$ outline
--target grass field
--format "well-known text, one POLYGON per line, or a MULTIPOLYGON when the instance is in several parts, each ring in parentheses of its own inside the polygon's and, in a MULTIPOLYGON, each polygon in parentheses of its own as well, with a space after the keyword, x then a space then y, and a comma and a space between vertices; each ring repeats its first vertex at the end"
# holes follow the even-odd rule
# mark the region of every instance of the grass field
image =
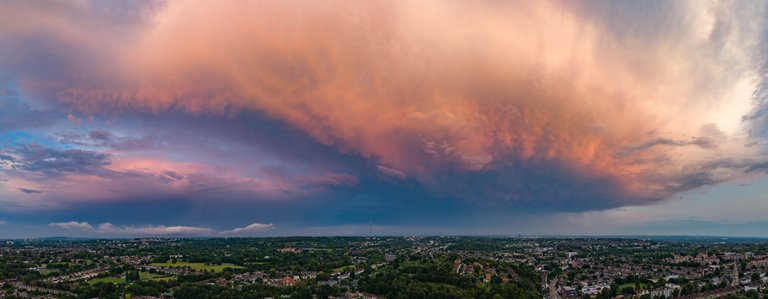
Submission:
POLYGON ((39 271, 41 275, 47 275, 51 273, 56 273, 60 271, 56 269, 44 269, 39 271))
MULTIPOLYGON (((158 274, 147 272, 139 271, 139 277, 143 280, 160 281, 164 281, 175 280, 177 277, 164 274, 158 274)), ((124 276, 119 277, 115 277, 109 276, 111 277, 106 277, 93 279, 88 281, 89 284, 94 285, 98 283, 124 283, 125 281, 124 276)))
MULTIPOLYGON (((619 285, 617 289, 619 291, 620 291, 624 288, 629 287, 635 288, 636 287, 635 283, 624 283, 626 284, 619 285)), ((641 282, 640 287, 641 290, 646 289, 648 288, 647 284, 642 283, 641 282)))
POLYGON ((173 263, 168 262, 164 263, 151 263, 150 265, 154 266, 163 267, 189 267, 194 270, 201 271, 209 271, 213 270, 215 272, 222 272, 226 268, 234 268, 232 269, 244 268, 244 267, 236 265, 229 263, 224 263, 220 265, 212 264, 214 265, 207 265, 204 263, 199 263, 181 262, 173 263))
POLYGON ((139 275, 142 280, 163 281, 175 280, 175 276, 171 276, 164 274, 158 274, 147 272, 142 272, 139 272, 139 275))
POLYGON ((120 278, 109 276, 111 277, 105 277, 93 279, 88 281, 89 285, 94 285, 98 283, 123 283, 125 278, 121 277, 120 278))
POLYGON ((341 272, 348 268, 353 270, 357 268, 356 267, 355 265, 347 265, 345 266, 340 267, 333 269, 332 270, 332 271, 337 272, 341 272))

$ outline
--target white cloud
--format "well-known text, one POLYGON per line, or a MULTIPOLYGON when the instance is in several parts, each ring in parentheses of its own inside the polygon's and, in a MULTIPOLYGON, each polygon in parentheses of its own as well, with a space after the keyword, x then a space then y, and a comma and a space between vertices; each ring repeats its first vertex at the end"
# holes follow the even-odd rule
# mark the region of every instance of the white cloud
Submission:
POLYGON ((6 223, 5 221, 1 220, 0 221, 0 225, 2 225, 6 223))
POLYGON ((274 228, 274 225, 271 223, 267 224, 259 223, 254 223, 247 226, 239 228, 236 228, 232 230, 225 232, 226 233, 235 234, 239 233, 252 232, 257 232, 270 230, 274 228))
POLYGON ((88 230, 92 230, 93 226, 86 222, 68 221, 70 222, 59 222, 49 223, 48 226, 52 227, 56 227, 66 229, 73 229, 88 230))
POLYGON ((213 233, 212 229, 200 227, 182 226, 151 226, 151 225, 140 227, 124 226, 122 227, 116 226, 110 223, 104 223, 98 226, 97 232, 106 233, 132 235, 204 235, 213 233))
MULTIPOLYGON (((161 225, 157 226, 153 225, 137 226, 119 226, 106 222, 95 227, 86 222, 70 221, 66 222, 51 223, 47 226, 68 229, 79 229, 85 231, 90 231, 101 234, 124 235, 212 235, 217 233, 215 230, 203 227, 185 226, 167 226, 161 225)), ((254 223, 247 226, 224 231, 219 231, 220 234, 234 234, 252 232, 259 232, 274 229, 274 224, 254 223)), ((4 223, 0 221, 0 224, 4 223)))

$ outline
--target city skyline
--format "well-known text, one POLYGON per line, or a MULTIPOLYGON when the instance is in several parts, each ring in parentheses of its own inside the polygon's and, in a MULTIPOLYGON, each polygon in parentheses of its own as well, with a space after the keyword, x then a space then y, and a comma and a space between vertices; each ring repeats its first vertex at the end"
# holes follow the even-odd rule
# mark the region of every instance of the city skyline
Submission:
POLYGON ((300 1, 203 1, 95 1, 49 2, 7 1, 0 3, 0 239, 59 236, 96 238, 185 236, 242 237, 345 235, 689 235, 767 237, 768 139, 766 132, 768 49, 768 4, 756 1, 711 2, 505 1, 454 2, 300 1))

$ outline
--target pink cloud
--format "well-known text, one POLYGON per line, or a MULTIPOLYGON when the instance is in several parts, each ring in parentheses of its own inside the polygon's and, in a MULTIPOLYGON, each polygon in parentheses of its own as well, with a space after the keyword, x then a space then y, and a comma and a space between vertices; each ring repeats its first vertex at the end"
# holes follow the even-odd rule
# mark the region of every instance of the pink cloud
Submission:
POLYGON ((247 226, 233 229, 229 231, 228 231, 224 233, 235 234, 242 233, 259 232, 274 229, 274 225, 271 223, 267 224, 261 223, 254 223, 247 226))
MULTIPOLYGON (((46 165, 27 165, 33 163, 18 155, 12 162, 16 169, 9 167, 7 171, 13 171, 13 179, 0 185, 0 194, 7 193, 6 200, 15 204, 8 209, 43 208, 62 208, 73 202, 95 202, 168 198, 210 199, 224 196, 231 199, 266 200, 275 200, 302 197, 322 191, 326 187, 356 185, 357 180, 353 175, 338 173, 320 173, 294 177, 277 175, 268 171, 244 173, 242 170, 195 162, 178 162, 157 158, 116 155, 111 157, 110 161, 95 160, 92 167, 64 164, 61 172, 46 165), (17 190, 31 190, 23 192, 17 190)), ((83 151, 79 155, 89 156, 91 152, 83 151)))
MULTIPOLYGON (((93 20, 75 21, 88 7, 72 7, 57 15, 39 7, 21 7, 22 14, 37 20, 18 31, 6 30, 4 34, 13 38, 36 31, 59 38, 61 43, 101 53, 108 62, 100 72, 77 70, 82 76, 70 84, 40 80, 28 83, 36 89, 54 90, 58 100, 85 114, 110 113, 134 109, 158 113, 177 108, 192 114, 230 115, 242 109, 257 111, 297 127, 324 144, 377 161, 382 173, 429 182, 444 168, 473 173, 503 168, 512 161, 530 164, 558 163, 589 178, 608 178, 619 185, 618 195, 642 202, 667 197, 674 192, 697 187, 690 178, 707 170, 705 183, 731 179, 739 174, 719 166, 714 172, 707 163, 717 158, 747 159, 759 156, 759 150, 744 145, 743 116, 753 108, 752 97, 759 71, 748 58, 755 54, 747 43, 760 33, 725 14, 711 15, 713 11, 733 11, 733 6, 686 4, 679 14, 692 10, 697 18, 668 35, 651 36, 630 32, 620 36, 578 4, 549 1, 502 3, 497 1, 380 3, 354 1, 218 2, 177 1, 152 11, 147 21, 130 27, 128 39, 116 40, 109 28, 90 34, 93 20), (712 126, 726 136, 705 147, 688 142, 701 136, 703 126, 712 126), (665 146, 644 146, 665 139, 665 146)), ((157 169, 175 171, 185 179, 146 184, 146 179, 127 179, 123 186, 139 186, 173 193, 197 192, 215 188, 266 194, 289 192, 295 183, 352 184, 354 180, 342 174, 284 180, 266 176, 214 175, 203 165, 132 165, 116 161, 111 170, 164 177, 157 169), (207 171, 184 171, 185 167, 198 167, 207 171)), ((69 177, 70 184, 79 180, 109 184, 108 179, 69 177)))

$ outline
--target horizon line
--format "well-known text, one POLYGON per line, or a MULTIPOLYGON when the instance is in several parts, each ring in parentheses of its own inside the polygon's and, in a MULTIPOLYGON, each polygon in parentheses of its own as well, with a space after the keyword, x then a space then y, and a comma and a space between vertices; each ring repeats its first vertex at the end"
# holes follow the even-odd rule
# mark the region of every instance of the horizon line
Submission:
POLYGON ((557 234, 523 234, 509 235, 491 234, 487 235, 451 234, 430 234, 421 235, 417 234, 409 235, 330 235, 286 235, 264 236, 208 236, 202 235, 198 236, 184 235, 128 236, 100 237, 83 237, 61 236, 33 237, 7 238, 0 238, 0 241, 31 240, 59 239, 102 240, 157 239, 256 239, 279 238, 390 238, 407 238, 411 237, 430 238, 448 238, 452 237, 467 238, 516 238, 529 239, 542 238, 555 239, 562 238, 585 239, 632 239, 655 238, 710 238, 733 239, 763 239, 768 240, 768 236, 747 236, 725 235, 698 235, 676 234, 661 235, 645 234, 595 235, 582 234, 577 235, 557 234))

